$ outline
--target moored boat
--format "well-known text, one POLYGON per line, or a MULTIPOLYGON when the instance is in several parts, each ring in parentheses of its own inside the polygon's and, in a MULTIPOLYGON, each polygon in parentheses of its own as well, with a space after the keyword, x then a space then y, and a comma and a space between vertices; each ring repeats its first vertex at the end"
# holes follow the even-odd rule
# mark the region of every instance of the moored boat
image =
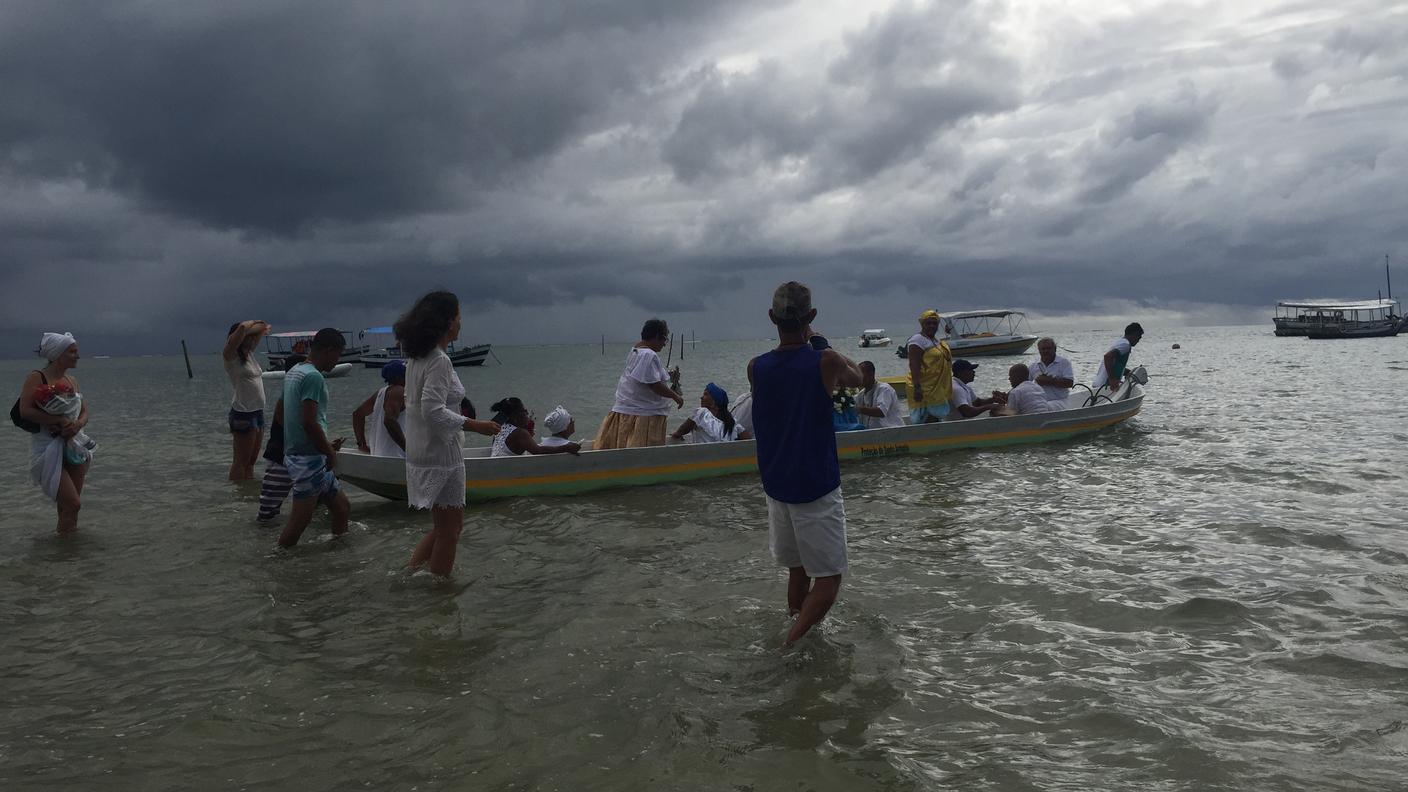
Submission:
MULTIPOLYGON (((517 496, 578 494, 606 488, 689 481, 734 474, 756 474, 756 452, 752 439, 723 443, 695 444, 681 443, 657 447, 592 451, 588 441, 580 455, 558 454, 491 458, 489 448, 468 449, 465 454, 467 500, 476 501, 517 496)), ((1086 394, 1072 393, 1066 410, 1028 415, 989 417, 837 433, 838 456, 845 462, 892 456, 929 454, 948 450, 1049 442, 1096 432, 1127 420, 1139 412, 1144 395, 1142 384, 1130 377, 1116 396, 1085 407, 1086 394)), ((405 460, 345 450, 339 454, 337 473, 341 480, 387 498, 405 500, 405 460)))
MULTIPOLYGON (((287 357, 294 354, 305 355, 317 331, 293 331, 271 334, 265 337, 266 345, 266 358, 270 369, 285 370, 287 357)), ((356 363, 368 350, 365 345, 354 343, 350 331, 340 331, 346 342, 338 363, 356 363)))
MULTIPOLYGON (((446 351, 454 367, 482 365, 490 353, 491 345, 484 344, 467 347, 458 347, 452 342, 446 351)), ((391 361, 404 359, 399 345, 376 347, 364 347, 365 351, 359 359, 365 368, 380 368, 391 361)), ((359 335, 364 338, 369 335, 390 336, 394 341, 394 331, 391 326, 367 328, 359 335)))
MULTIPOLYGON (((325 378, 337 378, 349 376, 353 369, 352 363, 342 362, 337 364, 329 371, 324 374, 325 378)), ((261 376, 263 380, 283 380, 287 372, 281 368, 276 370, 264 371, 261 376)))
MULTIPOLYGON (((1039 338, 1022 330, 1026 315, 1020 311, 1005 309, 990 309, 949 313, 940 312, 945 322, 941 339, 945 341, 956 357, 1019 355, 1026 352, 1039 338)), ((907 353, 907 344, 897 348, 897 355, 904 358, 907 353)))
POLYGON ((859 338, 858 347, 862 348, 881 347, 890 345, 892 339, 885 334, 885 329, 865 329, 859 338))
POLYGON ((1356 302, 1314 301, 1279 301, 1273 318, 1276 336, 1303 336, 1315 339, 1339 339, 1394 336, 1408 328, 1397 299, 1377 299, 1356 302))

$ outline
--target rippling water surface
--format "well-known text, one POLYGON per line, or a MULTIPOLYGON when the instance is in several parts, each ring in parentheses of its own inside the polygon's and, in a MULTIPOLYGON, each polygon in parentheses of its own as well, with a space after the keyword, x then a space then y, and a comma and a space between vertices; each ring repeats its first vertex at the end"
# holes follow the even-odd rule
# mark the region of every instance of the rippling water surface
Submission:
MULTIPOLYGON (((745 477, 472 507, 452 584, 408 576, 402 566, 427 520, 355 489, 352 534, 332 543, 320 519, 293 552, 274 551, 275 530, 254 524, 258 486, 223 482, 230 452, 222 424, 229 391, 215 357, 196 358, 197 379, 188 382, 179 358, 83 360, 79 373, 99 444, 77 539, 54 538, 52 508, 25 479, 28 437, 10 428, 0 443, 0 672, 0 789, 607 789, 1378 790, 1403 788, 1408 759, 1408 499, 1402 450, 1408 437, 1408 338, 1326 343, 1277 338, 1263 327, 1152 331, 1134 355, 1153 375, 1142 414, 1100 435, 1046 446, 867 461, 843 468, 852 568, 840 602, 820 632, 785 654, 784 574, 767 557, 764 505, 756 479, 745 477)), ((563 402, 589 437, 609 403, 625 346, 495 348, 503 362, 461 374, 477 405, 518 394, 540 415, 563 402)), ((700 343, 682 363, 691 393, 711 379, 737 391, 756 343, 700 343)), ((350 410, 377 385, 373 371, 331 382, 334 428, 350 437, 350 410)), ((1062 337, 1083 380, 1116 332, 1062 337)), ((995 387, 1009 359, 984 360, 977 385, 995 387)), ((27 361, 5 361, 0 374, 16 391, 27 361)), ((868 353, 886 374, 902 370, 887 349, 868 353)))

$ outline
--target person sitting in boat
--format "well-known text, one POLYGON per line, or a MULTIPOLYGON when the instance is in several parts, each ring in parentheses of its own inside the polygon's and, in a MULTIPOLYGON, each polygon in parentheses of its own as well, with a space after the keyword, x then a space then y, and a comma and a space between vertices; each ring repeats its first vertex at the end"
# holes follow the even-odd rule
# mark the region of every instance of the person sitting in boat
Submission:
POLYGON ((908 393, 911 422, 915 424, 943 420, 950 410, 949 400, 952 392, 952 354, 947 344, 936 336, 942 319, 936 310, 926 310, 919 317, 921 331, 910 338, 907 343, 909 370, 908 393))
POLYGON ((1040 338, 1037 344, 1039 355, 1037 359, 1028 364, 1031 380, 1042 387, 1047 400, 1051 402, 1053 410, 1066 409, 1070 390, 1074 385, 1074 373, 1072 364, 1068 359, 1056 354, 1057 349, 1056 342, 1050 337, 1040 338))
POLYGON ((1139 323, 1135 322, 1126 326, 1123 336, 1115 341, 1103 357, 1091 386, 1093 391, 1097 392, 1106 387, 1112 393, 1118 390, 1133 347, 1142 339, 1143 329, 1139 323))
POLYGON ((491 408, 496 414, 493 420, 501 426, 500 430, 492 441, 491 457, 514 456, 526 453, 534 455, 560 453, 577 454, 580 450, 580 443, 568 442, 562 445, 546 446, 539 444, 535 439, 533 433, 534 425, 533 416, 518 397, 509 397, 493 404, 491 408))
POLYGON ((382 366, 381 375, 386 384, 366 399, 353 413, 353 428, 359 450, 377 456, 405 458, 405 413, 404 391, 406 366, 403 360, 394 360, 382 366), (369 439, 365 427, 366 419, 370 416, 372 423, 369 439))
POLYGON ((1048 412, 1053 410, 1042 387, 1031 380, 1029 367, 1020 363, 1009 367, 1009 381, 1013 388, 1006 393, 1006 403, 1001 409, 993 411, 993 415, 1021 415, 1048 412))
POLYGON ((753 395, 751 390, 744 393, 730 404, 730 412, 733 416, 737 425, 742 432, 752 433, 752 403, 753 395))
POLYGON ((861 424, 868 429, 904 426, 903 414, 897 394, 890 384, 876 381, 874 364, 869 361, 862 361, 858 364, 863 376, 862 388, 855 398, 855 408, 861 424))
POLYGON ((728 395, 725 390, 711 382, 705 388, 700 398, 700 406, 691 418, 685 420, 671 435, 676 440, 682 440, 688 435, 690 443, 724 442, 742 439, 748 439, 752 436, 740 428, 728 408, 728 395))
POLYGON ((572 415, 562 406, 558 405, 544 418, 544 427, 553 434, 543 436, 539 444, 545 447, 553 447, 565 445, 571 442, 570 438, 575 431, 575 422, 572 415))
POLYGON ((952 393, 950 398, 951 418, 955 420, 977 417, 1001 408, 1003 402, 995 396, 991 398, 979 398, 971 387, 978 365, 964 359, 953 362, 952 393))

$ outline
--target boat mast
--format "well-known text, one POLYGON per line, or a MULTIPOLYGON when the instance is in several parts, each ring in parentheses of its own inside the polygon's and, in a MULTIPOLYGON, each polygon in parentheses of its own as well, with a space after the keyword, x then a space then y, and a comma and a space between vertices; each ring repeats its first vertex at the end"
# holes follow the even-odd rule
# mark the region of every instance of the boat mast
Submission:
POLYGON ((1391 276, 1389 266, 1389 255, 1385 254, 1385 259, 1386 277, 1389 301, 1392 301, 1391 282, 1391 276))

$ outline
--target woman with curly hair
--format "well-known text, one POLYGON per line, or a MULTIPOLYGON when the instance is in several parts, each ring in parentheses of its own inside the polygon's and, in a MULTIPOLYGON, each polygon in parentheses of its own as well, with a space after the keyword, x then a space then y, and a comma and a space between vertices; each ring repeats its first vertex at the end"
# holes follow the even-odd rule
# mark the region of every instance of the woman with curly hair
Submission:
POLYGON ((464 418, 459 409, 466 392, 445 350, 459 335, 461 324, 459 301, 452 292, 436 291, 423 296, 393 327, 407 363, 404 386, 407 496, 412 508, 431 510, 432 529, 416 546, 409 562, 413 570, 427 565, 431 574, 448 576, 453 568, 459 536, 462 530, 465 500, 465 474, 462 446, 462 430, 495 436, 501 428, 492 422, 464 418))

